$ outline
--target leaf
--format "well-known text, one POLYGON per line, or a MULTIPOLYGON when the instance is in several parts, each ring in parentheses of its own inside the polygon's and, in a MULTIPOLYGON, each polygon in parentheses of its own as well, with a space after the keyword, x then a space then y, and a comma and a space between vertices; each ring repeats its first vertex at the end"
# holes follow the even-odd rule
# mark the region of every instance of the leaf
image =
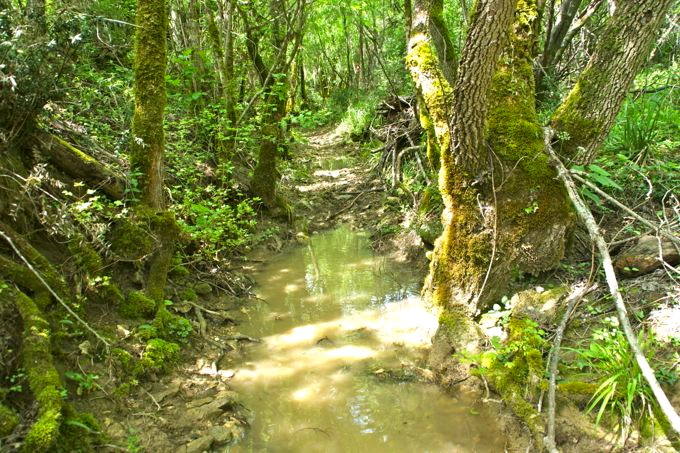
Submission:
POLYGON ((600 185, 604 187, 610 187, 615 188, 619 190, 623 190, 623 188, 610 178, 608 176, 597 173, 589 173, 588 178, 600 185))
POLYGON ((582 186, 581 190, 581 194, 592 201, 599 205, 601 201, 600 197, 587 188, 582 186))

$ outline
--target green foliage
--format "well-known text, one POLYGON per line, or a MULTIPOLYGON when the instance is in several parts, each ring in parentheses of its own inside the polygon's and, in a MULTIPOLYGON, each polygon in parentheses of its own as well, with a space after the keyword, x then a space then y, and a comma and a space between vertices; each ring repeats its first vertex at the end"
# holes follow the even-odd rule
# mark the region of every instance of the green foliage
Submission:
POLYGON ((165 307, 161 307, 157 312, 152 325, 158 337, 167 340, 182 343, 186 343, 192 331, 192 327, 189 321, 182 317, 170 313, 165 307))
MULTIPOLYGON (((610 415, 619 426, 623 440, 629 434, 631 427, 653 422, 656 403, 651 390, 644 379, 633 354, 621 330, 614 327, 604 327, 594 331, 591 339, 583 347, 571 349, 576 354, 576 358, 569 366, 588 376, 596 376, 597 387, 588 405, 588 412, 596 411, 596 423, 600 423, 605 414, 610 415)), ((638 341, 646 356, 652 356, 655 343, 652 335, 641 330, 638 334, 638 341)))
POLYGON ((234 206, 224 202, 228 199, 233 199, 235 195, 232 190, 209 185, 195 191, 186 191, 182 202, 172 207, 178 217, 178 221, 181 227, 198 246, 198 253, 205 258, 214 259, 220 254, 231 251, 249 242, 252 233, 256 224, 255 213, 252 205, 257 200, 247 199, 237 202, 234 206))
POLYGON ((166 341, 162 339, 156 338, 148 341, 145 349, 140 360, 136 364, 133 371, 136 376, 143 376, 152 373, 163 373, 169 371, 179 358, 180 346, 175 343, 166 341))
POLYGON ((21 135, 25 127, 33 125, 36 117, 48 102, 60 98, 64 93, 64 82, 71 70, 77 47, 82 38, 80 27, 81 23, 72 10, 64 9, 49 20, 26 13, 14 2, 0 2, 0 53, 3 59, 0 68, 0 97, 4 101, 0 105, 0 128, 10 139, 21 135))
POLYGON ((91 391, 96 388, 99 388, 99 386, 96 382, 99 378, 99 376, 95 374, 91 373, 84 373, 70 371, 66 371, 63 376, 72 381, 73 381, 77 384, 76 393, 79 397, 91 391))

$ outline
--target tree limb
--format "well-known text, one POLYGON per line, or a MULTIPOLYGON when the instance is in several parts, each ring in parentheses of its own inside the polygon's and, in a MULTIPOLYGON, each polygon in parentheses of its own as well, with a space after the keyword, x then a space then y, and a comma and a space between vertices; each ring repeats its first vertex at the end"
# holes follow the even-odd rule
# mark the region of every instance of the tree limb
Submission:
POLYGON ((558 453, 555 441, 555 394, 557 370, 560 350, 562 338, 568 322, 576 304, 587 294, 595 289, 596 285, 587 286, 584 282, 575 286, 567 298, 567 307, 559 325, 556 331, 552 347, 552 352, 549 367, 550 379, 549 377, 548 400, 548 404, 547 409, 548 413, 547 432, 545 439, 545 443, 546 447, 550 453, 558 453))
POLYGON ((658 403, 661 411, 668 420, 671 429, 676 435, 680 435, 680 418, 660 386, 652 369, 642 351, 628 319, 627 311, 621 294, 619 290, 618 283, 607 244, 599 231, 598 226, 592 214, 580 197, 577 189, 566 168, 559 159, 550 145, 553 132, 549 127, 544 130, 545 144, 545 149, 549 156, 552 164, 556 167, 559 176, 564 183, 570 198, 579 217, 583 220, 592 240, 598 248, 610 293, 615 303, 620 324, 644 379, 648 384, 658 403))

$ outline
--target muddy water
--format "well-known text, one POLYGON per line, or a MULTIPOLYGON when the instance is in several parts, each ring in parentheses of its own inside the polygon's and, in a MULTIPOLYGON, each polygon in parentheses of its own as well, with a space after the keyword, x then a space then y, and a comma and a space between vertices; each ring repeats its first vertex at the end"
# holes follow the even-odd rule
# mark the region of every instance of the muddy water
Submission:
POLYGON ((252 428, 245 442, 231 448, 232 452, 503 452, 503 439, 495 428, 493 416, 468 401, 447 396, 435 386, 414 381, 413 365, 420 360, 436 325, 436 318, 422 306, 418 297, 420 276, 370 252, 366 235, 342 227, 334 231, 313 236, 308 244, 275 257, 256 274, 261 302, 248 313, 252 321, 241 326, 243 333, 263 338, 263 343, 249 349, 245 361, 237 366, 233 384, 251 411, 252 428))

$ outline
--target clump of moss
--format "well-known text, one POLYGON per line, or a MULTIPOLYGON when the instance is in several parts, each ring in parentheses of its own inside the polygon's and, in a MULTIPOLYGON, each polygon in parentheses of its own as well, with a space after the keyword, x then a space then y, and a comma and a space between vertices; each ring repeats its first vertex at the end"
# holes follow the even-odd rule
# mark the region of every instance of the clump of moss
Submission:
POLYGON ((189 301, 194 302, 198 300, 198 296, 195 290, 191 288, 186 288, 179 292, 178 297, 183 301, 189 301))
POLYGON ((114 226, 109 236, 110 250, 117 256, 125 260, 135 261, 141 259, 152 252, 155 245, 153 239, 148 230, 148 227, 142 222, 133 218, 120 223, 114 226))
POLYGON ((170 313, 164 306, 157 311, 156 316, 151 327, 155 328, 156 334, 159 338, 182 343, 186 342, 188 337, 192 331, 192 327, 189 321, 186 319, 170 313))
POLYGON ((124 349, 120 348, 113 348, 111 351, 111 356, 115 362, 119 365, 122 370, 128 372, 132 370, 134 360, 132 356, 129 352, 124 349))
POLYGON ((137 376, 143 376, 152 373, 163 373, 169 371, 179 358, 180 346, 176 343, 166 341, 162 339, 156 338, 149 341, 141 358, 134 367, 134 374, 137 376))
POLYGON ((508 323, 508 340, 503 344, 496 344, 494 350, 485 352, 480 356, 472 359, 480 365, 476 372, 488 378, 495 389, 518 417, 524 421, 532 433, 534 440, 541 450, 543 441, 544 428, 542 419, 530 401, 537 394, 538 390, 545 388, 546 384, 543 374, 544 366, 542 355, 542 350, 545 345, 544 333, 535 321, 525 317, 512 317, 508 323))
POLYGON ((49 325, 33 301, 23 293, 16 291, 16 303, 24 323, 23 356, 23 365, 27 373, 29 386, 38 404, 38 414, 36 422, 32 425, 24 441, 22 451, 45 451, 54 445, 58 438, 62 420, 62 412, 64 405, 62 398, 62 391, 63 387, 58 373, 53 364, 53 359, 50 350, 50 333, 49 325))
POLYGON ((0 404, 0 437, 4 437, 10 434, 14 429, 17 425, 19 421, 17 414, 13 410, 1 403, 0 404))
POLYGON ((123 303, 119 307, 119 313, 123 316, 132 319, 136 319, 142 317, 150 317, 156 312, 156 305, 155 301, 147 296, 141 291, 131 291, 123 303))
POLYGON ((53 451, 57 453, 88 453, 94 451, 94 445, 101 436, 101 428, 95 416, 89 413, 82 412, 80 413, 73 413, 68 415, 62 424, 58 443, 54 447, 53 451))

